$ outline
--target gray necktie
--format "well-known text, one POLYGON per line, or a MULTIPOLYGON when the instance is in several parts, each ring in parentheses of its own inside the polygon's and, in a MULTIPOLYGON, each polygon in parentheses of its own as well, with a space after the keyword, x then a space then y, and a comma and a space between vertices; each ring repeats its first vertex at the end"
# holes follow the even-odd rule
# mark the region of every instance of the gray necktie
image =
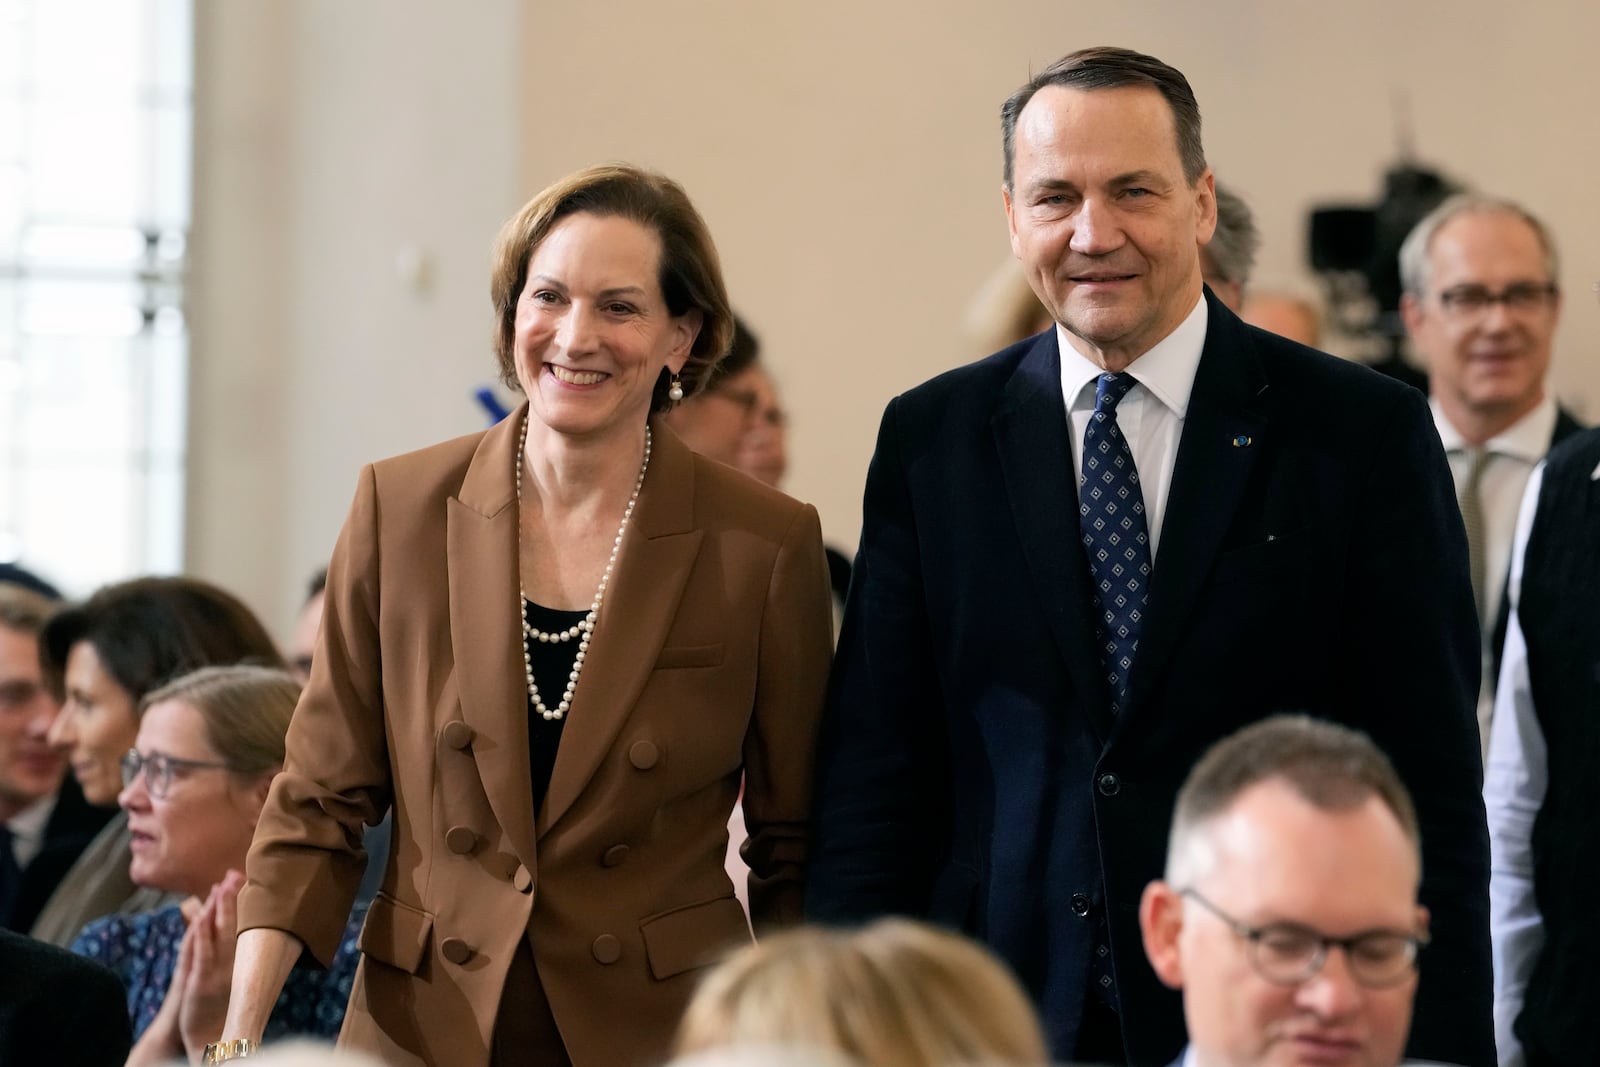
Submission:
POLYGON ((1459 503, 1468 541, 1470 576, 1476 606, 1481 625, 1486 625, 1485 616, 1488 597, 1487 582, 1487 543, 1480 489, 1482 474, 1491 456, 1487 450, 1467 447, 1468 471, 1459 495, 1459 503))

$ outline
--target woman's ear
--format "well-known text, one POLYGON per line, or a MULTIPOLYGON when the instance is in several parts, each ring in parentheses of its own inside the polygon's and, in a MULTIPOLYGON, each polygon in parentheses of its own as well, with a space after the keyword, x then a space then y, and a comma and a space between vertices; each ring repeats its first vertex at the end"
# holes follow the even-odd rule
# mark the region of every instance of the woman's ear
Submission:
POLYGON ((680 373, 692 351, 703 323, 703 314, 700 308, 691 308, 682 315, 675 317, 673 321, 673 346, 666 363, 668 370, 675 375, 680 373))
POLYGON ((281 767, 263 773, 242 789, 242 803, 253 824, 258 819, 264 807, 271 785, 277 774, 281 771, 281 767))

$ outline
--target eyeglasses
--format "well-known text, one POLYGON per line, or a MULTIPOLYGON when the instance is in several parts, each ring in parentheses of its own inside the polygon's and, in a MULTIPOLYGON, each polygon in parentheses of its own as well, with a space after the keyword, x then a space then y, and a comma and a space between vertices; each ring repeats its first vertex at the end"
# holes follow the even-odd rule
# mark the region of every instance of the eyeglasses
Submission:
POLYGON ((761 409, 761 396, 753 390, 742 390, 723 387, 712 387, 708 392, 734 403, 742 409, 746 419, 758 419, 776 428, 781 428, 786 424, 787 418, 785 413, 776 407, 761 409))
POLYGON ((1248 943, 1248 956, 1254 969, 1269 982, 1285 986, 1297 985, 1310 979, 1322 968, 1332 947, 1342 948, 1350 974, 1364 987, 1377 989, 1397 985, 1412 975, 1419 952, 1430 941, 1427 935, 1378 930, 1347 938, 1330 938, 1299 924, 1283 923, 1255 927, 1230 916, 1192 889, 1181 889, 1180 894, 1198 903, 1248 943))
POLYGON ((1558 287, 1553 283, 1528 283, 1516 283, 1497 293, 1492 292, 1485 287, 1476 285, 1461 285, 1439 292, 1438 299, 1447 312, 1459 318, 1473 318, 1487 314, 1494 304, 1504 304, 1510 313, 1529 313, 1547 308, 1558 292, 1558 287))
POLYGON ((145 777, 146 787, 150 795, 157 799, 165 799, 169 793, 175 772, 203 769, 229 769, 225 763, 180 759, 158 752, 143 755, 135 749, 129 749, 120 762, 122 780, 125 788, 130 787, 143 770, 145 777))

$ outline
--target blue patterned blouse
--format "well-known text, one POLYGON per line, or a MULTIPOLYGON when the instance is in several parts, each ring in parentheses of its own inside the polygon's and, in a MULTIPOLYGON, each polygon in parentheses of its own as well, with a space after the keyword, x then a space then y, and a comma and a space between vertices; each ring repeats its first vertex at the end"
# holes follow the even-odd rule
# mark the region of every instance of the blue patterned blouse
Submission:
MULTIPOLYGON (((109 966, 123 982, 136 1041, 157 1015, 174 973, 186 924, 177 905, 148 912, 111 916, 91 922, 71 945, 72 952, 109 966)), ((296 1035, 332 1040, 337 1037, 347 1007, 359 954, 356 943, 367 908, 360 903, 352 914, 329 969, 297 966, 291 973, 266 1025, 265 1041, 296 1035)))

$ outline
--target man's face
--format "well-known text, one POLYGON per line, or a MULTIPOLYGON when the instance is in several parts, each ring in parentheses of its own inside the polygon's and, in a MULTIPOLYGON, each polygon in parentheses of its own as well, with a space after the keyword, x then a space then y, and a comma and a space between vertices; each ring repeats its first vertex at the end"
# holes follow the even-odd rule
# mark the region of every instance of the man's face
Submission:
POLYGON ((59 789, 66 766, 64 757, 48 745, 47 734, 59 706, 43 685, 36 637, 0 625, 0 817, 6 818, 59 789))
POLYGON ((1552 282, 1536 232, 1520 218, 1503 212, 1468 212, 1453 217, 1436 232, 1428 252, 1427 293, 1405 295, 1402 310, 1414 347, 1429 371, 1431 391, 1450 420, 1461 429, 1466 418, 1491 420, 1497 432, 1534 408, 1542 398, 1559 308, 1559 295, 1516 309, 1501 301, 1477 311, 1449 305, 1453 294, 1483 292, 1497 296, 1517 287, 1542 287, 1552 282))
POLYGON ((1139 87, 1085 91, 1049 86, 1034 94, 1019 116, 1014 141, 1013 185, 1004 195, 1013 248, 1034 291, 1084 355, 1109 369, 1121 369, 1175 329, 1193 308, 1202 291, 1198 249, 1212 237, 1216 214, 1212 175, 1208 169, 1192 184, 1185 179, 1176 141, 1175 121, 1167 102, 1155 89, 1139 87))
POLYGON ((1320 969, 1296 985, 1281 985, 1263 978, 1251 960, 1251 943, 1181 889, 1192 889, 1233 918, 1254 928, 1289 923, 1335 939, 1381 931, 1410 934, 1425 932, 1427 915, 1415 900, 1420 871, 1413 847, 1391 812, 1375 796, 1351 811, 1327 812, 1313 807, 1282 781, 1267 781, 1247 789, 1228 811, 1198 832, 1203 840, 1193 886, 1151 883, 1140 911, 1147 951, 1160 979, 1182 990, 1190 1039, 1202 1067, 1278 1067, 1313 1064, 1322 1067, 1392 1067, 1400 1061, 1409 1027, 1416 977, 1414 969, 1395 985, 1373 989, 1353 978, 1345 948, 1331 947, 1320 969))

